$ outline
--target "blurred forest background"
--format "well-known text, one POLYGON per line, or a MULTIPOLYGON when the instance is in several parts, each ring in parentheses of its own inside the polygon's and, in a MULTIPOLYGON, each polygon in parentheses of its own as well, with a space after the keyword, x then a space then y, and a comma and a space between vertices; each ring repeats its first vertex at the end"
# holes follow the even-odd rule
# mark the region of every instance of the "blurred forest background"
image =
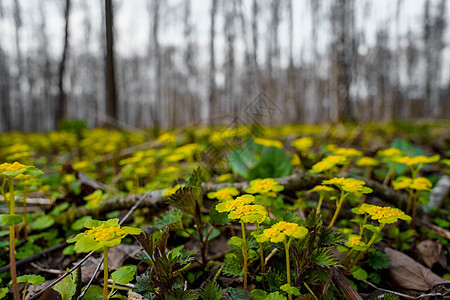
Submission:
POLYGON ((225 122, 237 116, 245 122, 253 122, 251 115, 243 113, 250 104, 261 95, 280 111, 270 119, 271 123, 312 123, 352 120, 358 122, 404 119, 427 119, 448 118, 450 114, 450 57, 449 0, 166 0, 0 0, 0 130, 45 131, 54 130, 63 118, 86 119, 91 127, 107 124, 122 127, 154 127, 171 128, 195 122, 210 124, 225 122))

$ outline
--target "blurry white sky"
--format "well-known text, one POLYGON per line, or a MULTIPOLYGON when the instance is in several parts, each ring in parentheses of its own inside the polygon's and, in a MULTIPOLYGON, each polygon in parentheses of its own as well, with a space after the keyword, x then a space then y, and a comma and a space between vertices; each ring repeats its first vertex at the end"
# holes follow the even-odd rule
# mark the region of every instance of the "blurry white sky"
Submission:
MULTIPOLYGON (((397 8, 397 0, 356 0, 356 26, 366 32, 364 41, 359 49, 363 53, 375 43, 376 30, 380 27, 389 29, 391 47, 406 46, 406 40, 396 40, 397 35, 404 36, 410 28, 418 40, 422 37, 424 0, 401 0, 399 24, 394 21, 397 8)), ((22 52, 36 51, 39 41, 38 37, 43 14, 45 16, 46 32, 48 36, 50 53, 58 57, 61 53, 63 39, 64 23, 62 8, 64 0, 19 0, 21 5, 23 26, 20 32, 22 52)), ((149 6, 152 0, 115 0, 116 51, 122 56, 147 55, 150 33, 150 25, 149 6)), ((102 8, 104 0, 72 0, 70 43, 72 48, 82 47, 86 42, 84 25, 86 18, 90 18, 93 36, 89 42, 89 50, 93 53, 100 52, 100 34, 103 34, 102 19, 102 8)), ((310 0, 293 0, 294 32, 294 60, 296 64, 301 60, 300 53, 306 61, 312 56, 310 0)), ((161 13, 162 23, 160 29, 161 45, 183 45, 183 12, 184 0, 167 0, 161 13)), ((201 50, 207 51, 210 30, 209 17, 211 0, 192 0, 192 11, 195 38, 201 50)), ((0 23, 0 32, 2 47, 13 56, 16 50, 13 17, 13 0, 1 0, 4 8, 4 15, 0 23)), ((321 20, 318 34, 319 53, 326 54, 330 36, 330 27, 328 13, 329 9, 322 9, 319 18, 321 20)), ((281 64, 286 64, 288 48, 288 17, 283 10, 279 34, 283 60, 281 64)), ((265 35, 269 33, 267 27, 270 19, 268 7, 260 9, 264 11, 260 16, 259 30, 260 38, 260 59, 264 58, 265 35)), ((224 49, 223 28, 223 18, 220 13, 216 25, 216 48, 218 61, 225 56, 219 52, 224 49)), ((250 21, 252 0, 244 0, 244 10, 247 15, 247 20, 250 21)), ((443 61, 448 64, 450 60, 450 48, 447 44, 443 54, 443 61)), ((243 40, 237 39, 237 53, 243 53, 243 40)), ((321 0, 322 8, 328 8, 333 0, 321 0)), ((450 68, 444 68, 443 80, 449 77, 450 68)), ((450 41, 450 29, 445 30, 445 41, 450 41)), ((207 55, 202 55, 199 59, 208 60, 207 55)), ((250 23, 248 25, 247 34, 251 33, 250 23)), ((238 36, 240 36, 240 25, 237 25, 238 36)), ((437 7, 438 1, 434 0, 433 7, 437 7)), ((447 17, 450 5, 450 1, 447 6, 447 17)), ((251 43, 250 36, 248 42, 251 43)))

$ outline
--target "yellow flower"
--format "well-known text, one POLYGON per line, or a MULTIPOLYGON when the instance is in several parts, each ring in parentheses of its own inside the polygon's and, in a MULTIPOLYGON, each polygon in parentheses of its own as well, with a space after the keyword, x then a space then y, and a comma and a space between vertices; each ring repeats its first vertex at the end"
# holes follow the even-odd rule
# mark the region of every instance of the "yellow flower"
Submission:
POLYGON ((401 150, 397 148, 392 148, 394 147, 383 150, 379 150, 377 153, 377 155, 387 158, 392 158, 401 156, 403 154, 401 150))
POLYGON ((5 177, 11 179, 15 178, 16 176, 20 174, 31 175, 39 175, 43 174, 43 172, 33 166, 27 166, 22 164, 18 162, 14 162, 13 164, 8 163, 4 163, 0 165, 0 176, 5 177))
POLYGON ((269 147, 273 146, 280 149, 283 149, 283 143, 277 140, 268 139, 258 138, 254 138, 254 143, 267 147, 269 147))
POLYGON ((339 178, 335 177, 331 179, 322 181, 322 184, 330 185, 334 185, 338 187, 340 189, 346 192, 352 193, 353 192, 357 192, 365 194, 370 193, 373 191, 372 189, 364 186, 365 182, 361 180, 359 180, 352 178, 339 178))
POLYGON ((255 196, 246 194, 236 198, 237 199, 222 202, 217 204, 215 209, 219 212, 229 212, 237 209, 238 208, 251 203, 254 201, 254 197, 255 196))
POLYGON ((162 193, 162 196, 170 196, 176 193, 176 192, 179 188, 184 186, 185 185, 178 184, 173 187, 165 189, 162 193))
POLYGON ((217 179, 218 182, 229 182, 233 180, 233 175, 231 173, 227 173, 227 174, 220 175, 217 179))
POLYGON ((244 205, 238 207, 234 210, 229 213, 228 218, 231 219, 238 219, 242 222, 247 223, 261 223, 266 219, 268 215, 265 209, 262 205, 244 205))
POLYGON ((311 192, 326 193, 328 193, 333 192, 334 190, 333 188, 326 186, 322 185, 318 185, 316 186, 312 189, 307 192, 311 192))
POLYGON ((400 209, 394 208, 388 206, 384 207, 372 205, 364 205, 364 204, 360 207, 360 211, 364 213, 368 213, 372 219, 377 220, 381 223, 386 224, 391 224, 396 222, 400 219, 405 220, 411 220, 411 217, 407 215, 402 211, 400 209))
POLYGON ((371 157, 361 157, 356 163, 357 166, 366 167, 373 167, 379 165, 379 162, 375 159, 371 157))
POLYGON ((170 144, 175 142, 177 138, 174 134, 166 132, 159 136, 157 140, 160 143, 168 143, 170 144))
POLYGON ((347 242, 345 244, 346 247, 352 248, 358 251, 365 251, 367 246, 365 242, 361 241, 361 237, 357 235, 350 235, 347 242))
POLYGON ((285 188, 277 182, 272 178, 267 178, 263 179, 257 179, 250 181, 250 188, 247 188, 245 192, 255 194, 257 193, 262 194, 266 194, 272 196, 276 196, 276 192, 282 191, 285 188))
POLYGON ((309 171, 313 173, 318 173, 326 171, 331 169, 337 165, 344 165, 348 163, 348 159, 344 156, 338 155, 331 155, 327 157, 326 157, 314 165, 313 165, 311 170, 309 171))
POLYGON ((86 237, 91 237, 96 241, 110 241, 126 234, 126 232, 118 227, 109 227, 105 224, 103 224, 99 227, 95 227, 85 232, 86 237))
POLYGON ((285 222, 287 221, 282 221, 275 224, 270 228, 264 230, 262 234, 254 236, 258 242, 263 242, 270 241, 274 243, 282 242, 286 240, 286 237, 301 238, 307 235, 308 229, 295 223, 285 222))
POLYGON ((413 166, 420 164, 424 164, 433 163, 439 161, 440 157, 439 155, 435 155, 431 157, 427 157, 422 155, 418 155, 420 156, 410 157, 408 156, 398 157, 393 160, 398 163, 404 164, 410 167, 413 166))
POLYGON ((306 151, 313 146, 313 142, 312 138, 308 137, 303 137, 293 141, 291 145, 301 152, 305 152, 306 151))
POLYGON ((233 199, 233 197, 239 195, 239 191, 234 187, 226 187, 214 192, 209 192, 207 195, 209 199, 217 199, 220 201, 228 201, 233 199))
POLYGON ((353 148, 338 148, 334 150, 333 149, 333 154, 340 156, 348 157, 349 158, 361 156, 363 155, 363 152, 353 148))
POLYGON ((404 176, 397 178, 393 183, 393 187, 395 190, 404 189, 425 190, 430 190, 432 186, 432 183, 426 178, 422 177, 418 177, 413 179, 408 177, 402 177, 404 176))
POLYGON ((111 247, 118 245, 125 236, 129 234, 137 235, 143 232, 139 229, 125 226, 122 227, 118 224, 119 220, 115 218, 106 221, 88 220, 84 225, 85 228, 90 229, 83 233, 79 233, 73 238, 67 240, 68 243, 76 242, 74 249, 77 253, 95 251, 111 247))

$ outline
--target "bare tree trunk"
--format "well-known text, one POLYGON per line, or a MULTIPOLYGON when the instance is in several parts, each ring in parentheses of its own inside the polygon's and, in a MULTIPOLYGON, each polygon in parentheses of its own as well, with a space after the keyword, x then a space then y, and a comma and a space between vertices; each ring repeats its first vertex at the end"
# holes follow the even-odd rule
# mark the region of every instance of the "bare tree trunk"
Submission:
POLYGON ((210 46, 209 50, 210 54, 209 79, 209 111, 208 115, 211 117, 216 113, 215 109, 216 103, 216 80, 215 78, 216 74, 215 51, 215 29, 216 19, 218 8, 218 4, 219 0, 212 0, 211 6, 210 17, 210 46))
POLYGON ((1 122, 0 125, 0 132, 12 130, 11 118, 10 117, 11 112, 10 107, 10 76, 8 67, 7 62, 8 61, 5 52, 0 47, 0 100, 1 98, 0 105, 1 122))
POLYGON ((257 0, 253 0, 252 7, 252 21, 251 19, 252 25, 252 33, 253 53, 253 57, 252 57, 254 73, 255 73, 254 83, 253 87, 258 87, 259 90, 260 88, 261 83, 261 79, 258 61, 258 17, 259 13, 258 2, 257 0))
POLYGON ((116 120, 118 116, 118 110, 116 89, 114 65, 114 47, 113 24, 113 13, 112 0, 105 0, 105 9, 106 43, 106 81, 105 79, 106 87, 106 115, 110 118, 110 121, 116 120))
POLYGON ((224 30, 225 44, 225 55, 226 57, 224 66, 225 74, 225 98, 220 102, 224 102, 222 106, 223 112, 221 109, 220 113, 225 113, 232 116, 232 119, 236 118, 237 112, 235 88, 235 55, 234 51, 236 34, 235 29, 234 22, 235 24, 236 8, 235 1, 227 1, 224 5, 225 20, 223 30, 224 30))
POLYGON ((354 120, 350 99, 351 70, 352 48, 352 44, 353 34, 351 26, 353 17, 353 0, 339 0, 332 9, 332 23, 333 31, 336 37, 333 47, 333 63, 335 67, 333 76, 335 76, 336 85, 335 85, 338 104, 338 108, 337 121, 354 120))
POLYGON ((22 55, 21 47, 20 42, 20 30, 22 26, 21 12, 19 0, 14 0, 14 12, 15 34, 15 39, 17 55, 16 57, 17 65, 17 73, 15 81, 15 92, 16 96, 14 108, 12 111, 13 115, 13 128, 15 129, 24 130, 24 105, 22 95, 23 74, 22 55))
POLYGON ((65 26, 63 51, 61 59, 59 66, 59 80, 58 84, 59 90, 59 94, 56 112, 55 121, 54 127, 57 128, 61 120, 67 117, 67 107, 68 103, 67 96, 64 89, 64 77, 65 73, 67 56, 69 45, 69 20, 71 0, 65 0, 64 10, 65 26))
POLYGON ((155 88, 155 92, 151 108, 151 113, 153 125, 154 128, 157 128, 161 126, 161 118, 163 102, 161 90, 162 78, 162 58, 160 45, 159 40, 159 32, 160 10, 160 0, 153 0, 152 5, 152 10, 153 10, 151 34, 153 46, 154 58, 154 63, 155 71, 154 69, 155 81, 154 80, 155 88))

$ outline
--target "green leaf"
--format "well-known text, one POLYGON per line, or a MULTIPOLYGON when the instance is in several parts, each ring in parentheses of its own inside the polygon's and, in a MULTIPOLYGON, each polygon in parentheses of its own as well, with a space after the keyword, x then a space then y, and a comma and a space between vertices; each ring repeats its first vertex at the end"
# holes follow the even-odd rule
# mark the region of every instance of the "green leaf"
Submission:
POLYGON ((265 298, 263 299, 266 300, 285 300, 287 299, 286 296, 285 296, 281 294, 277 291, 272 293, 271 293, 265 298))
POLYGON ((0 299, 2 299, 7 296, 8 292, 9 294, 9 289, 6 287, 2 287, 4 288, 0 288, 0 299))
POLYGON ((262 147, 261 156, 260 162, 249 169, 247 179, 252 180, 258 178, 275 178, 284 177, 292 174, 293 168, 290 162, 290 158, 288 154, 282 149, 272 146, 270 147, 262 147))
POLYGON ((385 269, 389 267, 390 265, 390 261, 388 257, 384 252, 377 250, 376 251, 369 253, 368 261, 370 266, 374 269, 377 270, 385 269))
POLYGON ((39 217, 32 223, 32 229, 37 230, 41 230, 46 229, 52 226, 55 222, 55 218, 49 215, 44 215, 39 217))
POLYGON ((333 255, 328 248, 315 248, 311 254, 310 259, 311 261, 319 266, 323 267, 327 267, 339 265, 337 260, 333 255))
POLYGON ((247 179, 249 170, 255 166, 258 162, 255 152, 248 150, 253 148, 250 143, 247 148, 243 149, 241 148, 237 148, 231 151, 228 158, 229 163, 232 171, 237 174, 247 179))
POLYGON ((228 217, 228 212, 220 213, 216 210, 215 205, 212 205, 209 213, 211 224, 216 225, 225 225, 230 223, 231 221, 228 217))
POLYGON ((74 272, 73 272, 67 276, 61 281, 57 283, 54 287, 54 290, 58 291, 61 294, 62 300, 71 300, 75 295, 77 292, 77 287, 80 282, 81 278, 81 269, 79 268, 74 272))
POLYGON ((252 299, 255 300, 262 300, 266 299, 268 293, 262 290, 258 289, 255 289, 251 291, 252 299))
POLYGON ((71 229, 75 231, 79 231, 83 229, 84 229, 84 225, 87 221, 92 219, 92 216, 84 216, 74 221, 71 225, 71 229))
POLYGON ((76 246, 72 244, 73 245, 68 245, 68 246, 64 248, 63 253, 63 255, 71 255, 75 253, 74 247, 76 246))
POLYGON ((221 300, 223 294, 222 290, 219 285, 215 282, 210 281, 206 284, 204 288, 201 292, 199 292, 200 299, 205 300, 221 300))
POLYGON ((23 216, 15 214, 9 215, 11 214, 3 214, 1 215, 0 216, 0 226, 8 226, 18 224, 22 222, 23 220, 23 216))
MULTIPOLYGON (((102 248, 100 244, 93 239, 94 238, 87 237, 83 234, 81 234, 82 236, 76 241, 75 248, 74 248, 77 253, 84 253, 92 251, 97 251, 101 249, 102 248)), ((71 242, 74 240, 72 239, 67 242, 71 242)))
POLYGON ((87 291, 83 299, 84 300, 95 300, 102 299, 103 297, 103 289, 99 286, 95 285, 91 285, 87 291))
POLYGON ((353 277, 358 280, 366 280, 368 276, 367 272, 359 266, 354 266, 350 271, 353 277))
MULTIPOLYGON (((27 274, 29 275, 24 275, 17 277, 17 282, 20 283, 25 283, 27 282, 34 285, 40 285, 44 283, 45 282, 45 278, 43 276, 31 274, 32 275, 27 274)), ((10 285, 12 283, 11 281, 10 285)))
POLYGON ((240 289, 235 288, 231 288, 228 292, 228 293, 233 300, 250 300, 251 298, 251 297, 250 293, 240 289))
POLYGON ((136 266, 134 265, 128 265, 120 268, 111 274, 111 279, 115 282, 121 284, 127 284, 134 279, 136 272, 136 266))
POLYGON ((234 236, 229 239, 228 244, 238 246, 236 247, 241 247, 243 242, 243 239, 239 237, 235 236, 234 236))
POLYGON ((298 290, 299 289, 288 284, 283 284, 285 285, 280 286, 280 289, 285 292, 291 295, 298 296, 300 295, 300 291, 298 290))
POLYGON ((377 226, 371 225, 373 224, 365 224, 363 227, 374 233, 377 233, 379 231, 379 227, 377 226))
POLYGON ((244 272, 243 267, 240 263, 239 258, 234 253, 230 253, 225 255, 223 272, 225 273, 223 274, 233 277, 238 277, 242 276, 244 272))
POLYGON ((181 210, 177 209, 173 209, 164 213, 158 218, 155 221, 150 224, 150 226, 158 229, 162 229, 166 227, 166 226, 170 226, 172 230, 181 229, 182 229, 182 224, 181 226, 182 218, 181 210))

